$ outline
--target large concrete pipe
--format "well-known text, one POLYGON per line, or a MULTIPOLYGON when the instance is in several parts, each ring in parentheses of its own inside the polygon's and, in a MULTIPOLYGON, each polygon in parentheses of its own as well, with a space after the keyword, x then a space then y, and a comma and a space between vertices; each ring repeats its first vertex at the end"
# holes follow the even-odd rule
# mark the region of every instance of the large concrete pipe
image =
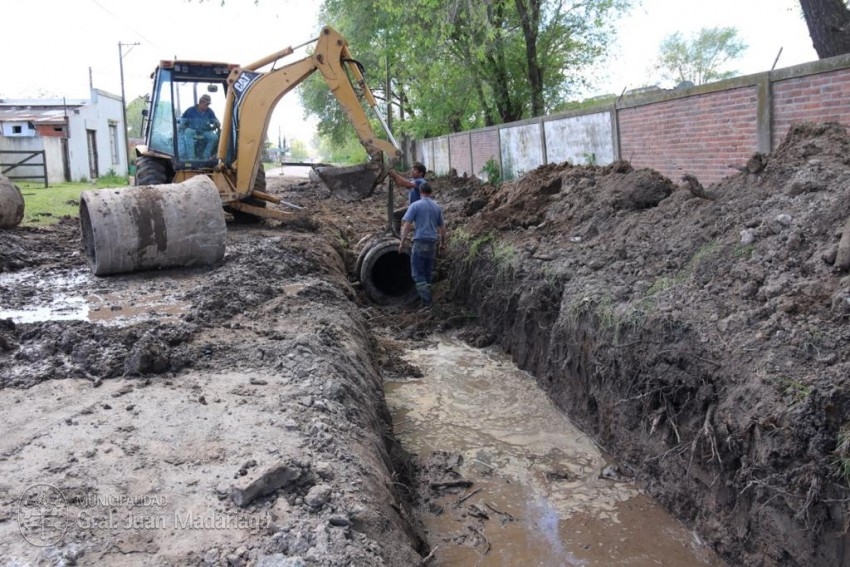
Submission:
POLYGON ((406 304, 415 301, 418 297, 415 286, 410 274, 410 256, 406 253, 399 254, 398 249, 399 241, 396 237, 388 236, 380 236, 369 239, 357 257, 356 272, 363 288, 368 297, 378 305, 406 304))
POLYGON ((82 237, 89 265, 96 276, 158 268, 215 264, 222 259, 225 251, 226 223, 219 193, 212 180, 205 176, 197 176, 179 184, 159 185, 86 191, 81 194, 80 217, 82 237))
POLYGON ((0 229, 13 228, 19 225, 23 218, 24 214, 24 200, 19 188, 15 185, 6 177, 0 175, 0 229))

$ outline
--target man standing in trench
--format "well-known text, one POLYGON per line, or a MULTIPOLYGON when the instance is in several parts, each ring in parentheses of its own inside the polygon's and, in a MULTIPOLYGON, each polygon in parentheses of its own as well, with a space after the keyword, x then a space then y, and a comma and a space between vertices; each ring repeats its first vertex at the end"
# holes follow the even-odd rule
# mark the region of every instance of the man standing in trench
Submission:
POLYGON ((419 185, 419 191, 421 198, 410 205, 402 218, 402 223, 398 253, 403 253, 404 244, 412 226, 414 227, 413 244, 410 256, 411 266, 411 274, 415 284, 417 292, 426 308, 430 308, 432 304, 431 283, 432 283, 435 260, 438 250, 442 250, 445 245, 446 231, 441 207, 432 198, 432 190, 430 185, 426 182, 419 185))

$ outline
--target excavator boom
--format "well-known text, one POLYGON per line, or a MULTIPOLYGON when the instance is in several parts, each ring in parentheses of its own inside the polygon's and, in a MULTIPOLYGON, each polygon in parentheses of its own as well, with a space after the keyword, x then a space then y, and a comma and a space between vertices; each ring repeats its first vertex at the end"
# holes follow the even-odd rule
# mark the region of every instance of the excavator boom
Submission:
POLYGON ((382 156, 387 155, 392 163, 401 157, 402 152, 377 110, 377 103, 363 76, 359 66, 352 58, 345 39, 331 27, 324 27, 316 41, 316 47, 312 55, 266 73, 259 73, 257 69, 293 52, 290 48, 246 66, 233 68, 227 80, 229 86, 224 120, 224 124, 238 124, 238 128, 224 128, 218 149, 219 164, 223 164, 230 144, 232 132, 236 132, 237 159, 230 165, 236 173, 233 190, 239 198, 247 196, 251 193, 272 111, 279 100, 318 70, 346 114, 370 159, 367 164, 342 168, 320 168, 315 170, 335 195, 346 200, 352 200, 370 195, 376 185, 382 181, 389 169, 382 156), (374 110, 390 141, 376 137, 353 83, 357 84, 367 104, 374 110))

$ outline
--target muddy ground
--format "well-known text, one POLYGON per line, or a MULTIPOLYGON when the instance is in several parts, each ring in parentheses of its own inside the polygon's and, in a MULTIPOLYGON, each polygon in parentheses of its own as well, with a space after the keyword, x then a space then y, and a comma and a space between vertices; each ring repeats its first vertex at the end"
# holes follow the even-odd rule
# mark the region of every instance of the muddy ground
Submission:
MULTIPOLYGON (((95 278, 86 271, 75 218, 44 229, 21 228, 0 233, 0 289, 3 311, 37 305, 58 288, 74 310, 85 297, 86 318, 0 324, 0 413, 6 434, 0 445, 0 555, 26 562, 101 564, 415 565, 430 552, 416 519, 416 466, 395 444, 382 394, 382 378, 418 375, 398 354, 437 330, 454 329, 472 345, 500 344, 601 447, 621 460, 622 469, 706 540, 732 565, 847 565, 850 452, 848 407, 850 284, 838 247, 850 209, 850 138, 837 125, 802 125, 771 156, 757 156, 711 188, 619 163, 603 167, 551 164, 498 188, 451 176, 432 180, 450 226, 450 251, 438 263, 435 312, 428 316, 404 307, 372 306, 351 276, 363 238, 384 230, 386 192, 351 205, 332 199, 321 185, 302 179, 269 176, 269 189, 305 209, 290 222, 229 227, 226 260, 214 268, 95 278), (22 494, 37 484, 57 488, 71 522, 30 534, 46 546, 29 546, 17 533, 22 494), (141 521, 169 523, 144 530, 121 527, 134 510, 141 521), (223 526, 186 525, 191 513, 223 526)), ((57 492, 42 488, 52 499, 25 498, 23 510, 36 520, 46 516, 37 501, 57 505, 57 492)))
MULTIPOLYGON (((95 278, 86 267, 76 220, 66 218, 53 227, 0 232, 1 308, 12 316, 41 306, 52 320, 14 323, 10 317, 0 322, 0 422, 0 554, 4 565, 417 565, 427 550, 399 488, 412 483, 396 466, 404 461, 391 434, 376 346, 347 275, 337 229, 231 225, 224 262, 211 268, 155 272, 95 278)), ((280 178, 281 187, 303 181, 280 178)))

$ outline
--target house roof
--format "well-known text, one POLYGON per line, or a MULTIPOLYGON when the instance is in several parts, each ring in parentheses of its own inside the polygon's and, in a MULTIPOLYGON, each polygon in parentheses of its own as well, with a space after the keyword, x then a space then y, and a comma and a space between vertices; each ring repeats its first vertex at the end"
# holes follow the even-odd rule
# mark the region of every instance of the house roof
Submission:
POLYGON ((37 100, 31 99, 0 99, 0 122, 30 122, 34 124, 49 124, 64 123, 68 111, 84 106, 89 101, 81 100, 41 99, 37 100))

